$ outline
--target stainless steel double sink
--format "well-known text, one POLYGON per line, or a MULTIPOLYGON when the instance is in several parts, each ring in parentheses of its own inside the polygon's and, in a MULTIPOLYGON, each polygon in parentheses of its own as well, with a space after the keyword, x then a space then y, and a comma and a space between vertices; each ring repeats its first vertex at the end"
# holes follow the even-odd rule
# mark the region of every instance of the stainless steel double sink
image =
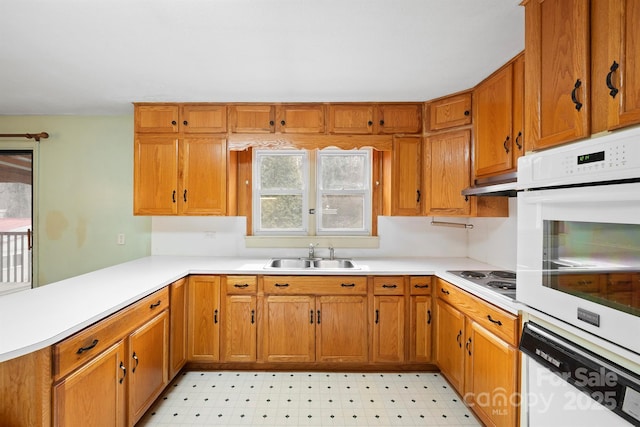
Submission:
POLYGON ((349 269, 351 270, 360 268, 350 259, 333 259, 311 258, 274 258, 267 263, 264 268, 269 269, 349 269))

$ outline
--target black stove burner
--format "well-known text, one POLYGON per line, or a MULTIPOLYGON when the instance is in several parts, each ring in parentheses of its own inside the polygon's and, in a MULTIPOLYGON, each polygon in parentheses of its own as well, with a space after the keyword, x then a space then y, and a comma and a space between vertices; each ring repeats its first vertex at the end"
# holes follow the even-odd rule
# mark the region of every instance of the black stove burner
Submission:
POLYGON ((515 280, 516 278, 516 274, 515 272, 507 271, 502 271, 498 270, 500 271, 492 271, 489 273, 491 277, 493 277, 501 279, 506 279, 515 280))
POLYGON ((488 281, 485 285, 492 287, 507 290, 515 290, 516 288, 516 283, 496 280, 494 281, 488 281))
POLYGON ((462 271, 460 274, 462 277, 478 279, 486 278, 487 276, 486 274, 478 271, 462 271))

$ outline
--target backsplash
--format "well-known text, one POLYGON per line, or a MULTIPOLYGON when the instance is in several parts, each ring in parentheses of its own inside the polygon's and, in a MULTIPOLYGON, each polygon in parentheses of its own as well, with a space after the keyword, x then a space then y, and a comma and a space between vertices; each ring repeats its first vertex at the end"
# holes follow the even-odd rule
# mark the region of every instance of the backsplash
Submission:
MULTIPOLYGON (((516 198, 511 198, 510 203, 510 218, 434 218, 440 220, 461 223, 465 221, 474 225, 474 229, 470 229, 431 226, 432 217, 379 217, 379 248, 373 249, 335 248, 338 257, 366 257, 370 258, 387 257, 469 257, 504 268, 515 269, 516 198)), ((305 256, 305 250, 301 248, 286 248, 270 249, 245 247, 245 217, 161 217, 152 218, 152 255, 226 256, 253 257, 296 256, 305 256)), ((319 248, 319 255, 323 254, 323 248, 319 248)))

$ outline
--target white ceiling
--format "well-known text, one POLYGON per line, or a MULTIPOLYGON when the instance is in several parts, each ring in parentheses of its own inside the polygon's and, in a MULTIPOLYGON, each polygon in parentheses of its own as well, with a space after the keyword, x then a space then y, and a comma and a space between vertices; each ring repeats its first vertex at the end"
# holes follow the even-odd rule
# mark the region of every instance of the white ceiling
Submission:
POLYGON ((516 0, 0 0, 0 115, 44 114, 130 114, 132 102, 153 101, 263 102, 344 101, 423 101, 472 87, 524 48, 524 9, 516 0))

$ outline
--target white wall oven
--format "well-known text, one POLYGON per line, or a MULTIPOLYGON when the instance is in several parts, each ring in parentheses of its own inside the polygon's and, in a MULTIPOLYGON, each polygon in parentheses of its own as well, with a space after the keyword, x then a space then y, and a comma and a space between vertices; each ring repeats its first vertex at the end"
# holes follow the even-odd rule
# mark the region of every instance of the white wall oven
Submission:
MULTIPOLYGON (((524 156, 518 162, 518 193, 517 300, 525 305, 525 313, 538 314, 573 332, 578 332, 587 344, 593 341, 595 351, 605 358, 623 355, 624 367, 637 375, 640 368, 640 128, 634 128, 524 156)), ((632 424, 640 423, 634 418, 632 424)))

